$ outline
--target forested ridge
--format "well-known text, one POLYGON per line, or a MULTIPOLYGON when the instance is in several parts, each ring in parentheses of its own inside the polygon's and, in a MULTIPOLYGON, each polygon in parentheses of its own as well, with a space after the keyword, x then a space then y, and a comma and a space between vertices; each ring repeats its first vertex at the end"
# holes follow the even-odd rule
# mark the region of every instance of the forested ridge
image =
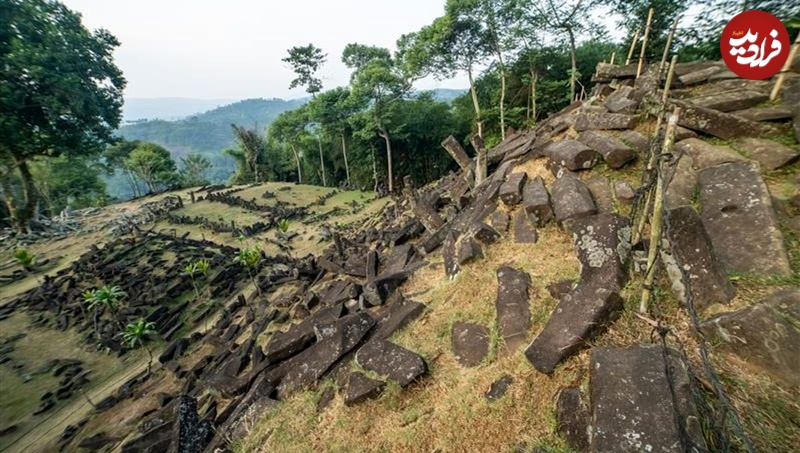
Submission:
POLYGON ((106 180, 117 189, 114 194, 121 199, 184 185, 226 180, 232 183, 286 181, 329 186, 345 186, 393 192, 407 174, 417 183, 432 181, 457 167, 439 144, 451 134, 472 154, 472 138, 477 137, 489 148, 502 141, 508 129, 528 128, 577 99, 586 98, 595 66, 601 61, 638 59, 640 32, 651 7, 658 11, 649 31, 648 61, 658 60, 674 23, 678 31, 669 51, 684 60, 719 59, 718 34, 729 18, 742 9, 768 9, 784 21, 793 33, 797 26, 797 9, 792 2, 765 0, 744 3, 727 0, 706 0, 692 5, 686 0, 617 0, 607 3, 596 0, 447 0, 440 16, 427 25, 399 36, 394 49, 352 42, 337 56, 311 43, 290 48, 282 64, 291 66, 297 77, 287 85, 305 88, 309 101, 248 100, 177 122, 149 121, 121 128, 119 134, 131 143, 121 142, 114 132, 120 125, 124 76, 113 63, 112 51, 120 44, 108 30, 87 31, 79 16, 54 0, 13 0, 3 3, 0 55, 8 70, 3 73, 0 113, 4 141, 0 153, 0 178, 5 202, 0 210, 0 222, 25 230, 32 216, 111 202, 106 180), (414 88, 416 82, 429 76, 444 80, 457 74, 468 75, 469 90, 448 104, 414 88), (329 59, 339 59, 352 71, 349 85, 341 87, 324 87, 318 73, 329 59), (48 77, 55 69, 48 57, 71 61, 74 74, 48 77), (35 73, 42 80, 32 90, 28 76, 35 73), (36 28, 41 20, 53 20, 54 28, 36 28), (611 39, 610 26, 621 32, 622 39, 611 39), (71 112, 59 117, 54 112, 71 112))

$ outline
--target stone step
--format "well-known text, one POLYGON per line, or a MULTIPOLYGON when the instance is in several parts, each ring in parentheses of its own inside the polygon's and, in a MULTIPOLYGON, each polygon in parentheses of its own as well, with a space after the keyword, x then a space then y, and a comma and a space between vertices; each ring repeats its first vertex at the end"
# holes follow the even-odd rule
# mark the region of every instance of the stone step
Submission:
POLYGON ((776 170, 792 164, 800 160, 800 152, 789 147, 771 140, 752 138, 739 138, 736 143, 739 147, 745 150, 766 169, 771 170, 776 170))

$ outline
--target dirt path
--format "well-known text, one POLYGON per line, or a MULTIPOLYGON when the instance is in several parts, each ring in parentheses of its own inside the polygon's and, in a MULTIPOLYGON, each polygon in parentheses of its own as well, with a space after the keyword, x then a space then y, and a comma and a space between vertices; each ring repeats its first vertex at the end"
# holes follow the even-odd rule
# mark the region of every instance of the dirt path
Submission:
MULTIPOLYGON (((75 424, 84 418, 93 410, 93 406, 83 397, 78 396, 69 404, 61 407, 44 418, 36 425, 14 440, 5 450, 10 453, 23 452, 37 452, 46 451, 46 447, 55 439, 59 437, 68 424, 75 424)), ((114 394, 122 384, 147 368, 148 361, 146 358, 139 363, 104 383, 98 388, 94 389, 86 394, 91 401, 96 403, 114 394)))

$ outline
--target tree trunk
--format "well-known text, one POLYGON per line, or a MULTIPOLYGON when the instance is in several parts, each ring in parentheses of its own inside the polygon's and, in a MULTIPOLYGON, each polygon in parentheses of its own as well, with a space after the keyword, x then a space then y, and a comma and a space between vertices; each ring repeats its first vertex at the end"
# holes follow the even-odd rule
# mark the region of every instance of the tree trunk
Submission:
POLYGON ((482 137, 482 124, 480 107, 477 94, 475 83, 472 72, 470 67, 467 72, 470 86, 470 91, 474 109, 476 116, 476 123, 478 130, 478 135, 482 137))
POLYGON ((317 135, 318 140, 319 152, 320 158, 321 168, 323 187, 327 187, 326 177, 325 172, 325 167, 324 163, 322 146, 321 139, 321 135, 317 135))
POLYGON ((502 53, 498 47, 497 51, 498 61, 498 67, 500 74, 501 85, 500 92, 500 118, 501 140, 505 140, 506 129, 505 126, 505 112, 504 108, 506 91, 506 77, 505 68, 502 56, 502 53))
POLYGON ((570 46, 571 67, 570 82, 570 103, 574 102, 575 98, 576 72, 577 72, 576 53, 575 38, 574 33, 571 27, 567 27, 567 31, 569 36, 570 46))
POLYGON ((290 146, 293 152, 296 161, 298 176, 298 184, 302 184, 302 180, 301 165, 299 157, 299 155, 294 144, 290 142, 290 146))
POLYGON ((536 98, 537 76, 536 72, 532 70, 531 77, 531 116, 534 122, 537 120, 537 105, 536 98))
POLYGON ((373 174, 374 185, 373 188, 373 192, 377 192, 378 186, 378 181, 377 168, 375 154, 375 150, 373 149, 371 153, 372 166, 373 174))
POLYGON ((350 177, 349 166, 347 156, 347 150, 346 139, 344 130, 342 130, 341 134, 343 154, 346 173, 346 176, 348 188, 350 188, 350 177))
POLYGON ((38 200, 38 195, 26 159, 14 159, 22 179, 23 197, 24 199, 21 207, 16 206, 16 214, 11 216, 15 219, 15 227, 18 233, 30 232, 29 222, 32 216, 38 200))
POLYGON ((388 188, 388 193, 393 193, 393 176, 392 153, 390 139, 389 134, 383 129, 379 129, 379 136, 385 140, 387 157, 388 188))

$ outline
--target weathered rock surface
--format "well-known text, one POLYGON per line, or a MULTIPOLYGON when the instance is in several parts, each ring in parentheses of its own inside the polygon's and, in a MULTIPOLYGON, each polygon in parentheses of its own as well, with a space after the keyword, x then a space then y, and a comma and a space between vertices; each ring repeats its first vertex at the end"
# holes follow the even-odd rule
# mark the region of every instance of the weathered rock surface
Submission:
POLYGON ((491 401, 495 401, 503 397, 507 391, 508 387, 512 384, 514 380, 512 376, 508 375, 504 375, 499 379, 497 381, 493 382, 489 390, 484 395, 487 400, 491 401))
POLYGON ((510 221, 509 214, 503 211, 497 210, 492 214, 491 219, 491 224, 494 229, 502 234, 506 232, 508 228, 510 221))
POLYGON ((645 153, 649 151, 650 147, 650 139, 644 135, 638 132, 630 130, 625 130, 620 135, 620 139, 625 143, 636 150, 641 153, 645 153))
POLYGON ((698 106, 712 109, 724 112, 729 112, 737 110, 741 110, 753 107, 769 99, 769 96, 761 92, 749 90, 734 90, 718 93, 714 93, 690 99, 690 102, 698 106))
POLYGON ((553 211, 550 202, 550 196, 545 186, 544 181, 541 177, 537 177, 528 181, 523 190, 523 207, 525 211, 535 223, 537 227, 542 227, 553 218, 553 211))
POLYGON ((613 200, 613 195, 607 178, 600 176, 596 176, 589 179, 585 183, 591 194, 599 213, 610 213, 614 211, 613 200))
POLYGON ((569 175, 565 175, 554 183, 551 192, 553 209, 557 222, 562 223, 568 220, 575 219, 595 214, 597 213, 597 209, 589 191, 585 184, 578 179, 569 175))
POLYGON ((357 352, 355 358, 356 363, 363 368, 395 381, 402 386, 406 386, 427 372, 427 367, 422 357, 415 353, 385 340, 370 341, 357 352))
POLYGON ((738 116, 751 121, 777 121, 791 119, 792 117, 792 111, 788 107, 778 107, 756 108, 751 108, 734 112, 733 113, 738 116))
POLYGON ((666 247, 662 248, 661 257, 672 284, 672 290, 680 301, 687 303, 690 297, 697 310, 701 311, 715 303, 727 303, 734 297, 735 291, 722 267, 716 258, 711 241, 706 232, 699 215, 692 206, 683 206, 668 211, 667 217, 668 227, 665 232, 666 247))
POLYGON ((420 316, 425 309, 425 305, 421 303, 406 299, 397 293, 398 295, 391 299, 376 316, 378 325, 371 337, 373 339, 387 339, 397 331, 401 329, 420 316))
MULTIPOLYGON (((800 319, 794 318, 794 325, 773 305, 763 303, 731 313, 726 313, 708 320, 701 325, 701 329, 707 337, 721 343, 718 349, 735 356, 754 371, 765 372, 793 387, 800 387, 800 361, 797 356, 800 349, 800 332, 796 326, 800 319)), ((795 303, 794 310, 800 308, 795 303)))
POLYGON ((451 344, 456 360, 461 366, 468 367, 474 367, 479 365, 487 356, 489 352, 489 330, 484 326, 471 323, 458 322, 453 325, 451 333, 451 344))
POLYGON ((697 173, 694 168, 694 164, 690 155, 676 151, 679 157, 676 164, 670 166, 665 164, 663 169, 667 186, 664 204, 668 209, 691 204, 695 195, 697 186, 697 173))
POLYGON ((200 419, 197 412, 197 400, 191 397, 185 396, 179 396, 175 411, 176 412, 173 430, 173 442, 168 453, 201 453, 209 442, 213 434, 213 430, 210 421, 200 419))
POLYGON ((623 86, 618 89, 608 96, 602 105, 610 112, 615 113, 633 113, 636 109, 641 99, 634 91, 633 87, 623 86))
POLYGON ((586 283, 595 283, 602 287, 616 291, 623 287, 627 279, 626 265, 630 255, 631 247, 631 229, 628 219, 616 214, 600 214, 577 219, 572 224, 573 239, 581 266, 581 282, 586 283))
POLYGON ((690 138, 677 143, 674 148, 674 152, 690 157, 694 169, 699 171, 709 167, 727 163, 746 160, 743 156, 728 146, 719 146, 710 144, 698 138, 690 138))
POLYGON ((610 321, 615 313, 622 309, 622 300, 617 293, 598 285, 590 285, 581 283, 569 294, 563 297, 551 315, 544 329, 526 349, 525 354, 528 359, 538 371, 547 374, 551 374, 560 362, 574 353, 606 323, 610 321))
POLYGON ((504 265, 497 270, 498 287, 495 306, 496 306, 497 325, 505 347, 505 352, 512 353, 526 343, 531 324, 530 313, 529 287, 531 283, 530 276, 524 272, 504 265))
POLYGON ((699 84, 708 81, 710 77, 722 71, 722 68, 718 66, 712 66, 685 74, 678 77, 682 85, 689 86, 699 84))
POLYGON ((614 191, 617 199, 620 203, 625 204, 631 204, 635 200, 636 194, 634 190, 628 182, 623 180, 615 181, 614 187, 614 191))
POLYGON ((521 172, 512 173, 500 188, 499 196, 505 205, 510 206, 514 206, 518 204, 522 201, 522 190, 528 180, 527 173, 521 172))
POLYGON ((735 115, 693 105, 682 101, 672 100, 673 104, 681 107, 682 111, 678 121, 679 125, 693 130, 702 132, 719 138, 726 139, 743 136, 759 137, 773 134, 776 132, 771 126, 761 123, 750 121, 735 115))
POLYGON ((459 266, 480 259, 484 257, 483 251, 479 243, 472 238, 468 237, 460 241, 458 248, 457 262, 459 266))
POLYGON ((285 332, 276 332, 271 338, 267 346, 266 357, 270 362, 276 362, 291 357, 311 345, 316 338, 314 329, 315 325, 320 325, 327 324, 339 318, 343 312, 343 304, 338 304, 332 307, 323 307, 316 312, 310 317, 295 325, 293 325, 285 332))
POLYGON ((610 168, 615 169, 621 168, 636 158, 636 154, 634 150, 624 143, 619 138, 604 132, 590 130, 582 132, 578 137, 579 141, 603 156, 606 163, 610 168))
POLYGON ((650 345, 625 348, 597 348, 592 350, 590 366, 590 390, 592 430, 589 452, 686 452, 692 444, 704 447, 701 436, 696 435, 696 414, 691 397, 689 373, 687 367, 676 351, 668 350, 666 356, 669 363, 665 363, 665 354, 660 345, 650 345), (685 438, 677 423, 676 419, 681 419, 682 425, 687 426, 691 438, 685 438), (665 371, 669 365, 670 377, 665 371))
POLYGON ((637 117, 633 115, 609 113, 605 114, 600 114, 585 113, 577 115, 574 127, 576 131, 597 130, 612 130, 633 129, 637 123, 637 117))
POLYGON ((800 160, 800 152, 781 144, 771 140, 751 138, 741 138, 737 140, 737 145, 746 151, 766 169, 771 170, 775 170, 792 164, 800 160))
POLYGON ((524 210, 519 210, 514 218, 514 234, 515 242, 521 244, 535 244, 538 240, 538 233, 534 226, 533 226, 524 210))
POLYGON ((743 273, 790 275, 791 270, 782 235, 777 225, 769 191, 761 178, 757 163, 751 162, 735 162, 705 169, 699 173, 698 180, 700 187, 701 216, 703 224, 711 239, 715 252, 726 269, 736 272, 743 273))
POLYGON ((590 169, 595 166, 600 156, 593 150, 584 144, 576 140, 566 139, 551 144, 546 147, 544 151, 545 155, 555 162, 571 171, 585 170, 590 169))
POLYGON ((379 380, 372 379, 360 372, 352 372, 349 377, 348 385, 344 399, 345 405, 350 406, 379 395, 385 387, 386 383, 379 380))
POLYGON ((578 388, 565 388, 559 392, 556 404, 556 409, 557 431, 571 449, 580 452, 588 451, 589 445, 589 430, 590 419, 589 412, 578 388))

